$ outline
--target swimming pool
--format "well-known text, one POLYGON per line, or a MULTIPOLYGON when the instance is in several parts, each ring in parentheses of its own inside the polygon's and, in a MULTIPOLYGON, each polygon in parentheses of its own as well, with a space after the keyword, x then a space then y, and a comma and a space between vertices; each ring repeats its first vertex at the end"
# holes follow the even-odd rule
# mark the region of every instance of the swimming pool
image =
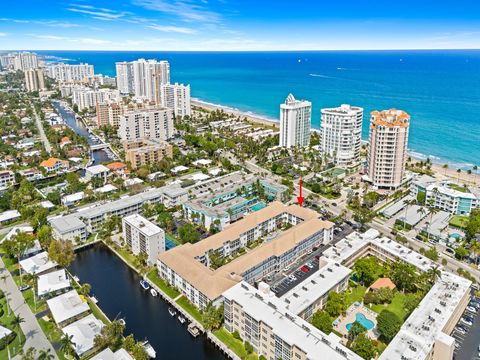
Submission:
MULTIPOLYGON (((358 312, 355 317, 358 322, 368 330, 366 331, 373 329, 375 325, 374 322, 366 318, 364 314, 359 312, 358 312)), ((345 326, 348 332, 351 328, 353 324, 354 323, 349 323, 345 326)))
POLYGON ((459 239, 463 237, 461 235, 457 233, 454 233, 449 236, 455 239, 459 239))
POLYGON ((254 211, 258 211, 266 207, 266 204, 262 202, 259 202, 251 206, 251 210, 254 211))

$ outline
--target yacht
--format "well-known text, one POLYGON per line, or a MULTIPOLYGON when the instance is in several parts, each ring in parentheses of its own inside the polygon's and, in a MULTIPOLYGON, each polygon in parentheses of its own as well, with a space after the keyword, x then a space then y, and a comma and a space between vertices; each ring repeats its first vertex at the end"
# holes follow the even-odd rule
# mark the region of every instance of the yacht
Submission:
POLYGON ((156 352, 152 346, 153 345, 149 344, 148 340, 146 340, 143 342, 143 346, 147 354, 150 358, 156 358, 156 352))
POLYGON ((153 297, 157 297, 158 296, 158 292, 154 289, 152 288, 151 287, 150 292, 153 297))
POLYGON ((173 308, 169 307, 168 310, 169 313, 172 317, 176 315, 176 312, 173 308))
POLYGON ((146 280, 142 279, 141 281, 140 279, 140 283, 141 287, 145 290, 148 290, 150 287, 150 285, 146 280))

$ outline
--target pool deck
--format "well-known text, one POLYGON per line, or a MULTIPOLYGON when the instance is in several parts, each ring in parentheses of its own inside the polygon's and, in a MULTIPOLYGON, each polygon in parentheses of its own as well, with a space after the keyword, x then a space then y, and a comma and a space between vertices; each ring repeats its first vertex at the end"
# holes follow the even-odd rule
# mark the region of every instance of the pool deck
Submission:
POLYGON ((356 314, 359 313, 363 314, 366 318, 374 323, 373 329, 367 331, 368 336, 372 339, 377 339, 378 335, 375 331, 377 324, 376 320, 377 314, 373 311, 369 309, 362 304, 353 304, 348 308, 346 312, 346 316, 340 316, 337 320, 337 325, 333 328, 343 335, 346 342, 346 337, 348 334, 346 327, 347 324, 352 323, 356 321, 356 314))

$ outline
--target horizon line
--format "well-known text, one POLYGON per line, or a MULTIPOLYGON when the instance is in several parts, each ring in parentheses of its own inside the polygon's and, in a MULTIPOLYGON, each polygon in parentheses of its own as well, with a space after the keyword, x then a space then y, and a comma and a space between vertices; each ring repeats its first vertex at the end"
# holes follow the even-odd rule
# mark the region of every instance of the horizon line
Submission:
POLYGON ((262 50, 230 50, 226 49, 222 50, 177 50, 159 49, 155 50, 149 49, 133 49, 129 50, 123 49, 102 50, 98 49, 0 49, 1 52, 10 51, 10 52, 31 51, 83 51, 87 52, 91 51, 102 52, 156 52, 160 51, 169 52, 188 52, 192 53, 213 52, 327 52, 342 51, 346 52, 353 51, 381 51, 385 52, 402 51, 476 51, 480 50, 480 48, 407 48, 399 48, 397 49, 313 49, 291 50, 280 49, 262 50))

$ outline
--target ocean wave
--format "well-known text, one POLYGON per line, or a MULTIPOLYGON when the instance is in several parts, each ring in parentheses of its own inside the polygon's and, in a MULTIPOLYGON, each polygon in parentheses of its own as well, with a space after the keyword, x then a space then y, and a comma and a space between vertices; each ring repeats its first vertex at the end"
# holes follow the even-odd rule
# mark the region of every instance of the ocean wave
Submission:
POLYGON ((312 73, 308 75, 312 77, 317 77, 331 79, 335 79, 335 77, 328 76, 326 75, 312 73))
MULTIPOLYGON (((449 168, 456 169, 471 170, 474 164, 470 163, 454 161, 437 156, 433 155, 428 155, 412 150, 408 149, 408 154, 417 159, 421 160, 425 160, 430 159, 433 164, 438 165, 442 165, 447 164, 449 168)), ((480 173, 478 171, 474 173, 480 173)))

